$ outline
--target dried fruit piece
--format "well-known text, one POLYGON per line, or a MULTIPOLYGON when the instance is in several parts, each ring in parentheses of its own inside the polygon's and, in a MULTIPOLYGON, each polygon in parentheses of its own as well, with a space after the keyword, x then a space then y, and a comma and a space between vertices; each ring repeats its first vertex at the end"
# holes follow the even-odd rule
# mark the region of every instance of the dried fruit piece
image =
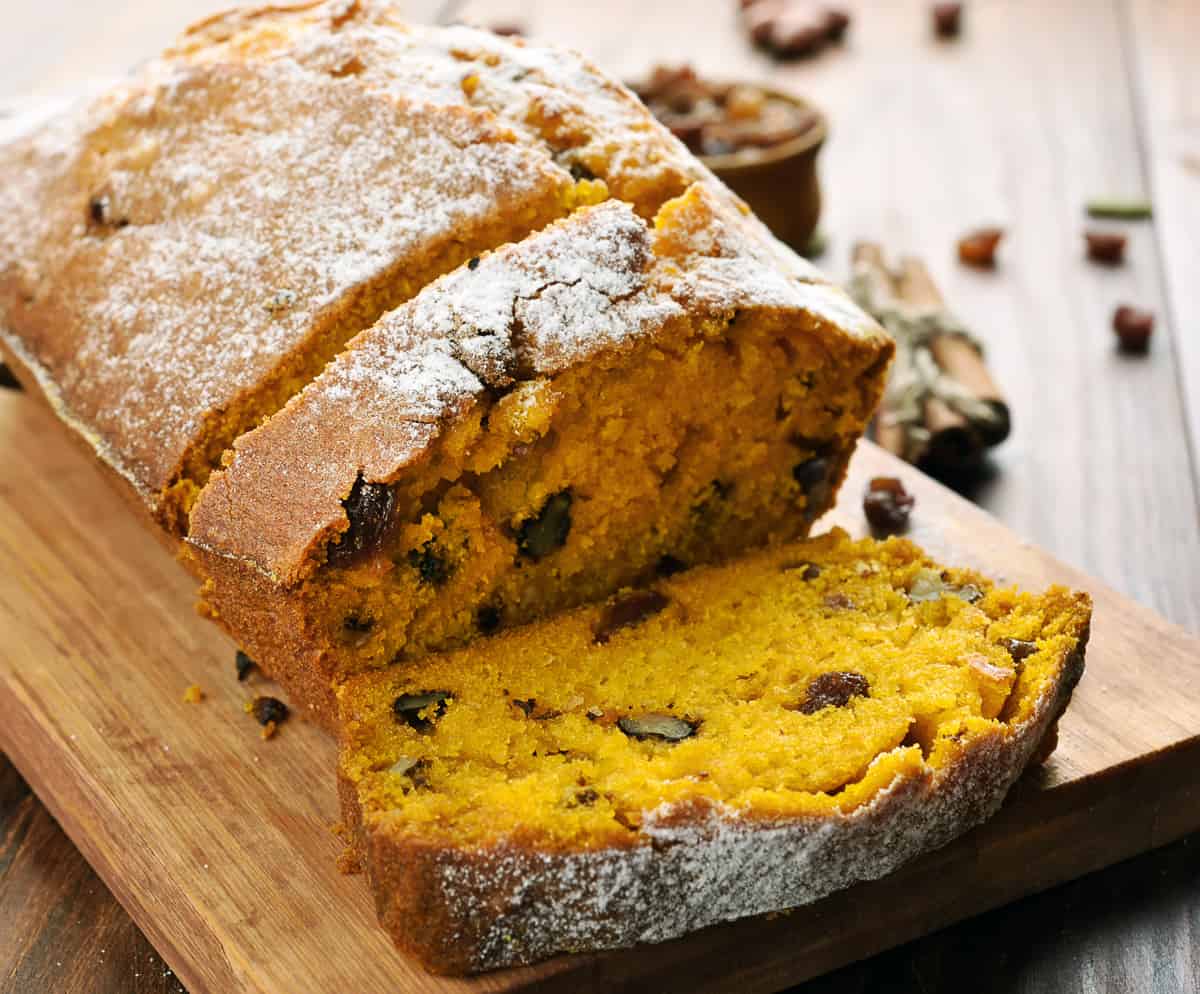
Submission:
POLYGON ((526 699, 513 699, 512 703, 527 717, 535 721, 547 721, 561 716, 563 711, 555 709, 541 708, 534 697, 526 699))
POLYGON ((805 4, 790 4, 777 14, 768 38, 768 43, 776 55, 783 57, 801 57, 815 54, 829 39, 830 21, 825 11, 805 4))
POLYGON ((792 471, 793 479, 806 491, 810 491, 817 486, 826 481, 829 467, 828 460, 823 457, 812 457, 794 466, 792 471))
POLYGON ((948 583, 946 574, 931 568, 920 568, 910 583, 907 593, 910 603, 919 603, 935 601, 947 595, 955 596, 971 604, 975 603, 984 597, 984 592, 975 584, 966 584, 959 586, 948 583))
POLYGON ((398 696, 393 703, 393 714, 398 721, 403 721, 418 732, 425 733, 432 730, 434 722, 446 713, 446 702, 454 697, 450 691, 428 690, 398 696))
POLYGON ((965 264, 980 268, 994 268, 996 250, 1004 234, 1002 229, 995 227, 988 227, 975 230, 962 237, 958 243, 958 257, 965 264))
POLYGON ((265 726, 272 724, 276 726, 283 723, 288 718, 290 711, 286 704, 276 698, 268 696, 259 696, 247 702, 245 709, 260 725, 265 726))
POLYGON ((526 34, 525 26, 517 22, 501 22, 490 25, 490 30, 492 33, 503 37, 524 37, 526 34))
POLYGON ((347 631, 359 634, 369 633, 373 628, 375 623, 373 618, 368 617, 362 618, 356 615, 347 616, 343 621, 343 628, 347 631))
POLYGON ((652 713, 633 717, 621 717, 616 724, 625 735, 638 740, 653 739, 675 742, 688 738, 696 732, 700 723, 669 715, 652 713))
POLYGON ((500 627, 501 621, 501 616, 500 611, 495 607, 490 605, 486 605, 479 608, 476 614, 476 625, 480 632, 484 634, 490 634, 496 631, 500 627))
POLYGON ((388 770, 389 773, 403 775, 407 773, 421 761, 420 759, 406 756, 400 756, 388 770))
POLYGON ((1009 637, 999 639, 999 644, 1007 651, 1014 662, 1019 664, 1038 651, 1038 646, 1036 642, 1009 637))
POLYGON ((685 563, 676 557, 669 555, 663 555, 658 560, 655 567, 656 574, 661 577, 669 577, 677 574, 683 571, 687 568, 685 563))
POLYGON ((933 24, 935 33, 938 38, 949 39, 958 37, 961 30, 962 3, 934 3, 931 9, 933 24))
POLYGON ((916 499, 907 492, 898 478, 890 477, 876 477, 871 479, 863 499, 863 507, 864 513, 871 527, 877 531, 891 533, 900 531, 906 528, 916 499))
MULTIPOLYGON (((431 763, 429 759, 400 756, 387 771, 392 774, 409 778, 414 789, 429 789, 428 773, 431 763)), ((404 788, 406 794, 409 788, 404 788)))
POLYGON ((973 584, 965 584, 961 586, 949 588, 951 593, 970 604, 976 603, 984 597, 984 593, 980 588, 973 584))
POLYGON ((385 537, 392 522, 395 498, 392 489, 385 484, 365 482, 360 472, 349 495, 342 503, 349 521, 349 527, 341 536, 338 542, 329 546, 327 555, 328 563, 343 566, 350 564, 361 555, 373 551, 379 547, 385 537))
POLYGON ((1130 353, 1147 353, 1154 326, 1154 313, 1126 305, 1121 305, 1115 311, 1113 317, 1113 328, 1118 338, 1120 351, 1130 353))
POLYGON ((1087 249, 1087 256, 1090 260, 1107 265, 1118 265, 1124 262, 1124 254, 1127 240, 1124 234, 1113 232, 1085 231, 1084 235, 1087 249))
POLYGON ((521 555, 537 561, 562 547, 566 542, 572 523, 571 517, 572 493, 567 489, 551 495, 537 515, 525 521, 518 530, 518 550, 521 555))
POLYGON ((183 703, 199 703, 204 700, 205 695, 201 687, 196 684, 191 684, 185 691, 182 696, 183 703))
POLYGON ((431 540, 423 544, 420 549, 410 550, 407 557, 408 564, 417 571, 422 583, 435 586, 441 586, 448 580, 453 570, 451 564, 436 550, 435 543, 431 540))
POLYGON ((1140 199, 1098 198, 1089 201, 1086 205, 1086 211, 1089 216, 1100 219, 1142 220, 1151 218, 1153 213, 1151 201, 1140 199))
POLYGON ((235 655, 235 663, 237 678, 238 682, 244 682, 256 667, 256 664, 244 651, 238 650, 235 655))
POLYGON ((804 699, 796 709, 805 714, 813 714, 827 707, 845 707, 853 697, 868 697, 870 692, 869 680, 860 673, 852 671, 834 671, 820 674, 808 682, 804 699))
POLYGON ((825 12, 826 31, 828 39, 835 43, 842 41, 852 20, 851 15, 846 10, 839 8, 827 8, 825 12))
POLYGON ((598 644, 607 643, 613 635, 622 629, 636 625, 665 609, 669 602, 668 598, 659 592, 651 590, 641 590, 619 595, 605 609, 594 632, 594 641, 598 644))
POLYGON ((805 561, 783 563, 780 568, 785 572, 799 571, 801 580, 808 581, 817 579, 821 574, 821 570, 819 566, 813 563, 805 561))

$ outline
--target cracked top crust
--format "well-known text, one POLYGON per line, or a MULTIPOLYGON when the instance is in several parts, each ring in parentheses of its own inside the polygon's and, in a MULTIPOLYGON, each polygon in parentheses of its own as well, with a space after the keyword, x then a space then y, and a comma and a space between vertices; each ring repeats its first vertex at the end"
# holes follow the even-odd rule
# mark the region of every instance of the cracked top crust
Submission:
POLYGON ((224 468, 214 474, 193 510, 189 542, 208 553, 242 560, 284 586, 297 582, 320 564, 318 550, 348 523, 342 504, 360 474, 366 482, 388 483, 427 456, 443 428, 489 391, 510 390, 515 383, 535 382, 611 350, 629 349, 643 340, 680 333, 707 319, 727 320, 742 307, 777 312, 794 328, 818 328, 821 334, 884 344, 884 334, 835 287, 790 276, 774 264, 774 246, 755 237, 717 189, 700 183, 662 209, 653 230, 627 203, 612 201, 582 210, 519 243, 508 245, 438 280, 351 342, 346 351, 277 415, 236 442, 224 468))

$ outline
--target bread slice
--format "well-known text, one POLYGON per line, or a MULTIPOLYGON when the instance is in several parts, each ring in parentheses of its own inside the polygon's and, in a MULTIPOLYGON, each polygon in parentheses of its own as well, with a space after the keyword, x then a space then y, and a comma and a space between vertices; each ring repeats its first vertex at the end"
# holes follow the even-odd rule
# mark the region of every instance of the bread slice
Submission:
POLYGON ((879 397, 893 344, 833 286, 780 272, 772 252, 714 186, 701 182, 663 206, 651 227, 626 203, 610 199, 443 277, 367 331, 276 416, 239 439, 194 506, 188 543, 205 578, 204 602, 251 656, 324 724, 334 724, 333 683, 366 669, 463 644, 474 637, 605 597, 627 584, 803 534, 830 505, 854 446, 879 397))
POLYGON ((854 542, 838 533, 757 554, 730 565, 696 570, 452 653, 358 677, 339 690, 342 725, 340 783, 345 818, 372 885, 381 922, 400 948, 437 972, 463 973, 534 961, 560 952, 604 949, 663 940, 717 922, 793 907, 888 872, 989 818, 1026 765, 1053 746, 1055 725, 1082 673, 1091 609, 1088 596, 1056 587, 1036 596, 998 588, 971 571, 939 567, 907 540, 854 542))

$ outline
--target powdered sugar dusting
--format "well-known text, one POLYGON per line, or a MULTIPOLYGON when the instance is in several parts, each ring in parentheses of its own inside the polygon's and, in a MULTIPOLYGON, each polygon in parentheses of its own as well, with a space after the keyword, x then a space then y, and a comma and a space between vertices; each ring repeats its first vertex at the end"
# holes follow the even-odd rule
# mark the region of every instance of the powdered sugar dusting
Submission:
POLYGON ((41 365, 59 384, 65 403, 113 446, 128 473, 152 491, 164 485, 209 418, 257 387, 335 315, 346 294, 409 260, 419 270, 425 258, 457 239, 489 246, 510 223, 505 215, 535 206, 542 215, 554 213, 569 179, 542 148, 517 142, 487 114, 461 107, 421 108, 281 61, 249 68, 227 65, 153 68, 149 94, 133 89, 2 153, 0 169, 16 178, 0 190, 0 243, 7 261, 6 281, 24 301, 7 315, 41 365))
POLYGON ((287 60, 324 73, 352 73, 359 83, 423 102, 453 105, 466 103, 486 109, 531 140, 548 142, 559 154, 561 161, 602 173, 614 195, 632 202, 649 217, 664 198, 678 194, 691 182, 712 179, 711 174, 659 123, 624 86, 607 78, 575 52, 529 45, 523 41, 460 25, 442 29, 404 25, 394 4, 361 1, 348 15, 337 2, 290 12, 272 11, 269 17, 235 12, 180 42, 175 55, 202 62, 226 59, 287 60))

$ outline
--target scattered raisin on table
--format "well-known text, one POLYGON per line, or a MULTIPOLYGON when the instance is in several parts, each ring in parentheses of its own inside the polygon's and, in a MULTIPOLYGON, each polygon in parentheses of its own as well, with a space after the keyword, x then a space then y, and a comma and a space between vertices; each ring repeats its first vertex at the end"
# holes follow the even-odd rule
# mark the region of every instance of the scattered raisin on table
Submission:
POLYGON ((871 479, 863 499, 863 509, 868 522, 875 531, 888 533, 901 531, 907 526, 916 498, 908 493, 899 479, 892 477, 876 477, 871 479))
POLYGON ((958 37, 961 32, 961 20, 963 4, 951 2, 949 3, 936 3, 932 5, 931 11, 935 34, 938 38, 949 39, 958 37))
POLYGON ((988 227, 975 230, 962 237, 958 243, 958 257, 965 264, 979 268, 991 268, 995 266, 995 257, 997 248, 1004 234, 1002 229, 995 227, 988 227))
POLYGON ((247 704, 246 709, 260 725, 266 726, 270 723, 277 725, 287 720, 290 713, 289 709, 285 703, 276 698, 268 696, 260 696, 254 698, 247 704))
POLYGON ((339 540, 328 547, 327 559, 330 564, 342 566, 352 563, 359 555, 373 551, 382 543, 391 525, 395 499, 392 488, 385 484, 365 482, 360 472, 349 495, 342 503, 349 521, 349 527, 341 536, 339 540))
POLYGON ((604 609, 594 632, 594 641, 598 644, 605 644, 621 629, 634 626, 665 609, 669 602, 668 598, 659 592, 651 590, 641 590, 619 595, 604 609))
POLYGON ((256 667, 256 664, 244 651, 238 650, 235 655, 235 663, 237 679, 240 682, 244 682, 256 667))
POLYGON ((853 697, 868 697, 870 692, 870 685, 866 677, 859 673, 851 671, 835 671, 820 674, 808 682, 805 697, 797 709, 804 714, 813 714, 827 707, 845 707, 853 697))
POLYGON ((1087 256, 1089 260, 1111 266, 1123 264, 1126 244, 1127 240, 1124 234, 1113 232, 1085 231, 1084 235, 1086 243, 1087 256))
POLYGON ((1154 328, 1154 316, 1152 312, 1121 304, 1115 311, 1113 317, 1113 328, 1117 336, 1120 350, 1129 353, 1147 353, 1150 341, 1154 328))

